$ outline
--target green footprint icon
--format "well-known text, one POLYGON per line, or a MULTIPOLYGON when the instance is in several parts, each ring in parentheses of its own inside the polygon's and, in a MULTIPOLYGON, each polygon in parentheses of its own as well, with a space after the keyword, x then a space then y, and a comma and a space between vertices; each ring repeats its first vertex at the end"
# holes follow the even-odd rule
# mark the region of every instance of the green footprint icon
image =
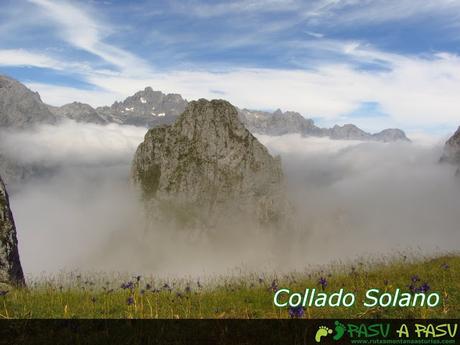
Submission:
POLYGON ((317 332, 316 331, 315 340, 318 344, 320 342, 322 337, 329 335, 327 334, 332 334, 333 331, 327 327, 325 326, 319 326, 319 328, 317 332))
POLYGON ((335 321, 335 325, 336 325, 335 329, 335 333, 336 333, 333 337, 334 340, 337 341, 341 339, 344 336, 346 328, 345 329, 345 325, 344 325, 338 321, 335 321))

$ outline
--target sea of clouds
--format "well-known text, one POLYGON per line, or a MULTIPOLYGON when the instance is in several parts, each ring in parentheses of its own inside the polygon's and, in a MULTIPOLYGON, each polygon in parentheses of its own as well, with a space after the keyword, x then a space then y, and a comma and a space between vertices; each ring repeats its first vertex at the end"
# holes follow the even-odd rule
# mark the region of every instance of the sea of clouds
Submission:
POLYGON ((326 264, 336 260, 347 260, 362 256, 398 255, 402 253, 428 254, 458 250, 460 215, 460 183, 452 166, 439 164, 443 140, 387 144, 372 142, 336 141, 325 138, 304 138, 298 135, 288 135, 277 137, 257 136, 273 155, 281 155, 287 189, 295 211, 292 216, 296 227, 292 230, 280 229, 280 233, 265 232, 242 222, 230 224, 220 231, 193 237, 185 232, 146 224, 139 196, 129 179, 131 161, 136 149, 146 132, 145 128, 127 126, 82 124, 69 121, 57 126, 42 126, 30 131, 1 133, 0 142, 2 154, 23 164, 41 165, 54 168, 45 173, 11 185, 11 202, 18 230, 21 260, 25 271, 34 275, 64 270, 145 272, 166 275, 199 275, 228 272, 237 268, 254 271, 301 269, 307 265, 326 264))

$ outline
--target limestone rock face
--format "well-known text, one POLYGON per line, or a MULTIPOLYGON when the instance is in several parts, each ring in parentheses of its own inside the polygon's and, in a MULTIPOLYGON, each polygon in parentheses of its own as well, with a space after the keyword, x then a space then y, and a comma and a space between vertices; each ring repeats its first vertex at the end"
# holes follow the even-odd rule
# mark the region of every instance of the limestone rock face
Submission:
POLYGON ((446 142, 443 155, 441 159, 442 162, 446 162, 460 165, 460 126, 458 129, 452 137, 446 142))
POLYGON ((239 120, 237 110, 228 102, 221 100, 209 101, 202 99, 190 103, 184 112, 174 124, 157 127, 149 130, 136 152, 132 169, 132 178, 141 188, 144 198, 151 206, 152 213, 159 219, 174 219, 177 224, 186 226, 195 225, 213 226, 219 219, 249 217, 261 224, 273 224, 280 221, 285 210, 285 201, 282 182, 283 178, 280 159, 272 157, 264 146, 249 132, 239 120))
POLYGON ((0 127, 17 128, 22 129, 31 127, 37 124, 53 124, 57 121, 56 116, 51 113, 46 105, 42 101, 38 93, 32 91, 22 84, 15 80, 4 76, 0 76, 0 127))
POLYGON ((0 176, 0 283, 4 284, 19 285, 24 285, 25 283, 24 277, 19 257, 18 249, 17 245, 18 245, 15 225, 9 203, 8 195, 4 184, 0 176))

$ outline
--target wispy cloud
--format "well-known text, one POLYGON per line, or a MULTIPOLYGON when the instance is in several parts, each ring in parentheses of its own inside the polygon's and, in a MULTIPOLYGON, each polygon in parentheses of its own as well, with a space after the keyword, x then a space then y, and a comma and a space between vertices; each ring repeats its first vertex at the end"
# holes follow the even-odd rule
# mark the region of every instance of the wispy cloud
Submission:
POLYGON ((95 55, 119 68, 122 72, 139 73, 144 72, 149 70, 148 64, 144 61, 131 53, 110 44, 105 43, 104 40, 110 32, 110 28, 96 20, 84 10, 80 8, 76 5, 68 2, 58 2, 47 0, 28 0, 32 3, 38 6, 42 9, 44 15, 50 18, 54 24, 58 26, 61 37, 69 44, 83 50, 95 55))
POLYGON ((32 66, 46 68, 57 69, 61 69, 63 65, 62 63, 44 54, 30 52, 23 49, 5 49, 0 51, 0 65, 7 66, 32 66))
POLYGON ((234 13, 242 14, 247 13, 273 12, 274 11, 289 12, 299 8, 299 1, 295 0, 237 0, 235 1, 217 1, 210 3, 205 3, 198 1, 172 1, 173 7, 176 11, 178 11, 199 17, 204 17, 225 16, 234 13))

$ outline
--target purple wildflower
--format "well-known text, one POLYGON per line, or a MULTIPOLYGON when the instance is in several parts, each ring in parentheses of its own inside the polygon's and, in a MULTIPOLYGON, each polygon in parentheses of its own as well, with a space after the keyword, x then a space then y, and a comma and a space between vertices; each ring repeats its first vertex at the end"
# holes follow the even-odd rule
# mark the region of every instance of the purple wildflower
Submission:
POLYGON ((122 289, 134 289, 134 283, 132 281, 128 281, 130 282, 125 283, 124 282, 121 286, 122 289))
POLYGON ((131 305, 134 304, 134 298, 135 297, 131 296, 127 299, 127 305, 131 305))
POLYGON ((441 268, 445 270, 449 269, 450 266, 446 263, 445 263, 441 265, 441 268))
POLYGON ((416 282, 420 281, 420 279, 418 275, 415 275, 411 277, 411 281, 415 283, 416 282))
POLYGON ((304 310, 302 306, 292 307, 291 305, 288 310, 289 316, 292 318, 302 318, 302 317, 304 314, 304 310))
POLYGON ((430 287, 427 282, 425 282, 420 286, 419 291, 419 292, 424 293, 428 292, 430 289, 430 287))
POLYGON ((328 284, 326 278, 322 277, 321 277, 318 282, 319 285, 321 285, 323 291, 327 286, 328 284))

